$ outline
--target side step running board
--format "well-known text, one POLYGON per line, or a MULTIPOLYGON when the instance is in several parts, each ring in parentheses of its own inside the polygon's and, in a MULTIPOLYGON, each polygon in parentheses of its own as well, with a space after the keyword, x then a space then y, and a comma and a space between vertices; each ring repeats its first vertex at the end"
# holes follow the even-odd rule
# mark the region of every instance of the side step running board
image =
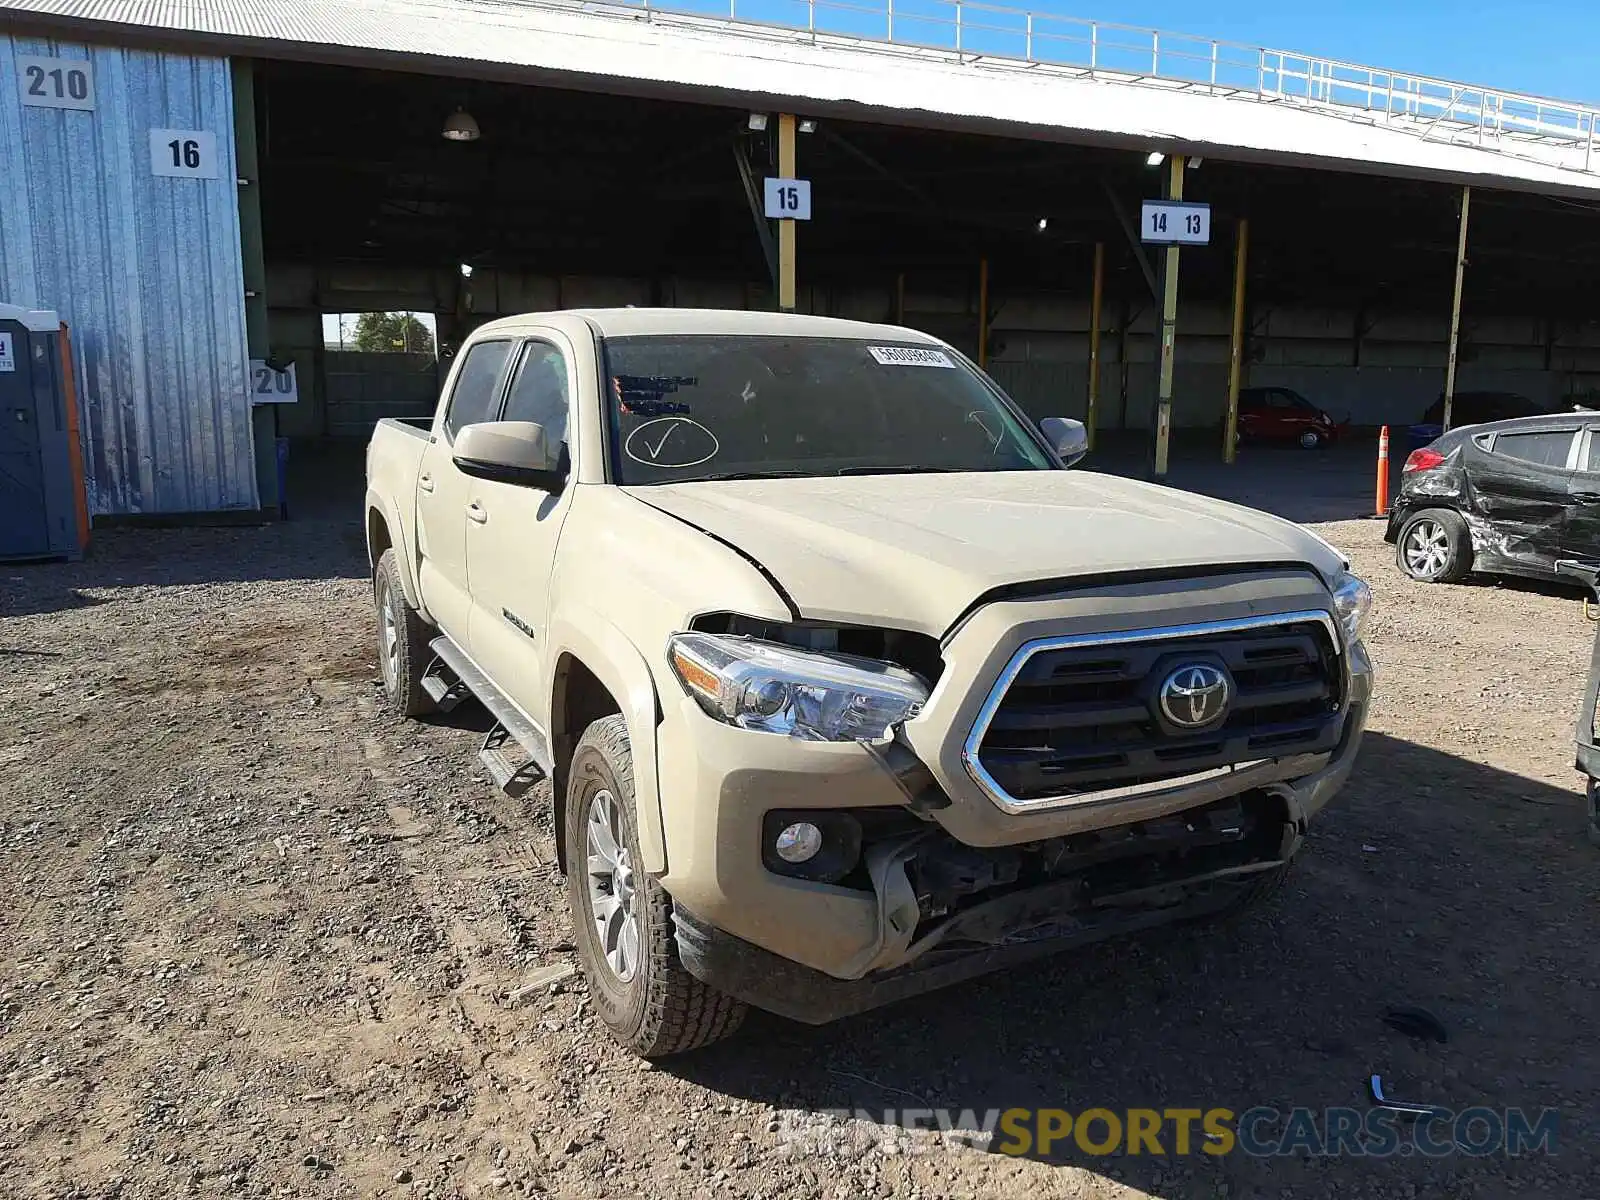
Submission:
POLYGON ((549 775, 553 768, 553 759, 547 739, 485 675, 475 667, 447 636, 439 636, 429 646, 438 659, 424 676, 423 686, 445 712, 450 710, 470 693, 496 718, 497 725, 487 736, 479 758, 500 789, 510 795, 521 795, 543 775, 549 775), (503 752, 512 740, 529 755, 529 761, 518 765, 503 752), (455 678, 447 679, 440 666, 455 678))
POLYGON ((440 659, 435 658, 421 680, 421 686, 433 700, 438 711, 445 713, 452 711, 463 701, 471 696, 470 690, 458 679, 445 677, 449 670, 440 659))

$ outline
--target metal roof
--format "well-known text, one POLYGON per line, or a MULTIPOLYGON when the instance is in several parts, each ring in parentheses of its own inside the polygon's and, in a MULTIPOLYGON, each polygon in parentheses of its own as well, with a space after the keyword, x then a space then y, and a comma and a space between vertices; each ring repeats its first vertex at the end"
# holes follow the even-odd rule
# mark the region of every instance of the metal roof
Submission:
MULTIPOLYGON (((0 22, 7 18, 70 28, 80 35, 207 44, 234 53, 354 62, 628 93, 795 107, 809 113, 1202 153, 1475 183, 1519 190, 1589 194, 1600 192, 1600 162, 1592 152, 1596 113, 1578 106, 1307 59, 1291 69, 1280 52, 1262 50, 1257 84, 1217 78, 1217 42, 1209 79, 1162 65, 1159 39, 1149 70, 1089 67, 1038 52, 1030 16, 1025 53, 1012 50, 1009 10, 968 3, 968 46, 942 47, 862 35, 687 15, 625 4, 536 0, 0 0, 0 22), (1305 82, 1303 96, 1285 88, 1292 78, 1305 82), (1350 99, 1365 89, 1366 106, 1350 99)), ((811 24, 828 0, 804 0, 811 24)))

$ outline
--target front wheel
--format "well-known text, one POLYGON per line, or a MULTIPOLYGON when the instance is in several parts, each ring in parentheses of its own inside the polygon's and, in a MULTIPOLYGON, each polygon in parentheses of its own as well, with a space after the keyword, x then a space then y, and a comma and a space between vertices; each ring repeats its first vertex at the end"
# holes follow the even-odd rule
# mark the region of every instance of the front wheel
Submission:
POLYGON ((1313 430, 1305 430, 1298 436, 1298 443, 1301 448, 1308 450, 1317 450, 1324 444, 1325 438, 1320 432, 1313 430))
POLYGON ((374 571, 374 594, 377 611, 380 660, 386 705, 399 717, 415 717, 434 711, 434 702, 422 686, 421 679, 431 659, 430 641, 433 632, 418 612, 407 603, 403 589, 398 558, 394 548, 388 548, 380 558, 374 571))
POLYGON ((1429 509, 1414 514, 1403 525, 1397 538, 1396 562, 1405 573, 1417 581, 1444 583, 1460 581, 1470 572, 1472 560, 1471 539, 1465 523, 1457 513, 1446 509, 1429 509))
POLYGON ((564 826, 569 903, 574 921, 577 947, 596 1012, 618 1041, 644 1058, 653 1058, 698 1049, 733 1034, 742 1023, 746 1005, 709 987, 682 967, 674 937, 671 897, 643 867, 638 836, 630 742, 624 718, 614 714, 590 725, 577 746, 568 776, 564 826))

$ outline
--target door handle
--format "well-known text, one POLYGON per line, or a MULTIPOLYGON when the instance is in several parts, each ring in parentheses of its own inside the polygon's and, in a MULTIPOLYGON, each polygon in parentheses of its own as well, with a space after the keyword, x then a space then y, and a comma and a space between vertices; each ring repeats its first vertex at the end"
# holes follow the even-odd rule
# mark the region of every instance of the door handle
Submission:
POLYGON ((475 501, 467 506, 467 515, 469 519, 481 525, 487 523, 488 519, 488 512, 477 502, 475 501))
POLYGON ((421 491, 431 493, 434 491, 434 484, 431 475, 425 474, 419 476, 418 481, 418 486, 421 491))

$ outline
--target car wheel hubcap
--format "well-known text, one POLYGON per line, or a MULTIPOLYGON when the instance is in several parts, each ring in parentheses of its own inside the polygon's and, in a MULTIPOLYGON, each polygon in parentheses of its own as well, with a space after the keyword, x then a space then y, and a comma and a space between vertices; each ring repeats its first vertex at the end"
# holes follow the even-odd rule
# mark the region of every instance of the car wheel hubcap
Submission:
POLYGON ((400 644, 398 623, 394 614, 392 597, 386 595, 381 610, 382 664, 385 681, 388 686, 393 688, 398 677, 400 644))
POLYGON ((1444 568, 1449 556, 1449 542, 1444 528, 1432 520, 1415 523, 1407 537, 1404 550, 1406 563, 1412 574, 1420 577, 1431 578, 1439 574, 1444 568))
POLYGON ((1318 434, 1308 432, 1301 435, 1300 442, 1303 447, 1309 449, 1315 448, 1320 440, 1318 434))
POLYGON ((621 836, 617 803, 609 790, 601 789, 591 800, 587 824, 587 873, 591 915, 599 943, 609 968, 620 982, 629 982, 637 972, 640 956, 639 930, 635 917, 635 883, 629 854, 621 836))

